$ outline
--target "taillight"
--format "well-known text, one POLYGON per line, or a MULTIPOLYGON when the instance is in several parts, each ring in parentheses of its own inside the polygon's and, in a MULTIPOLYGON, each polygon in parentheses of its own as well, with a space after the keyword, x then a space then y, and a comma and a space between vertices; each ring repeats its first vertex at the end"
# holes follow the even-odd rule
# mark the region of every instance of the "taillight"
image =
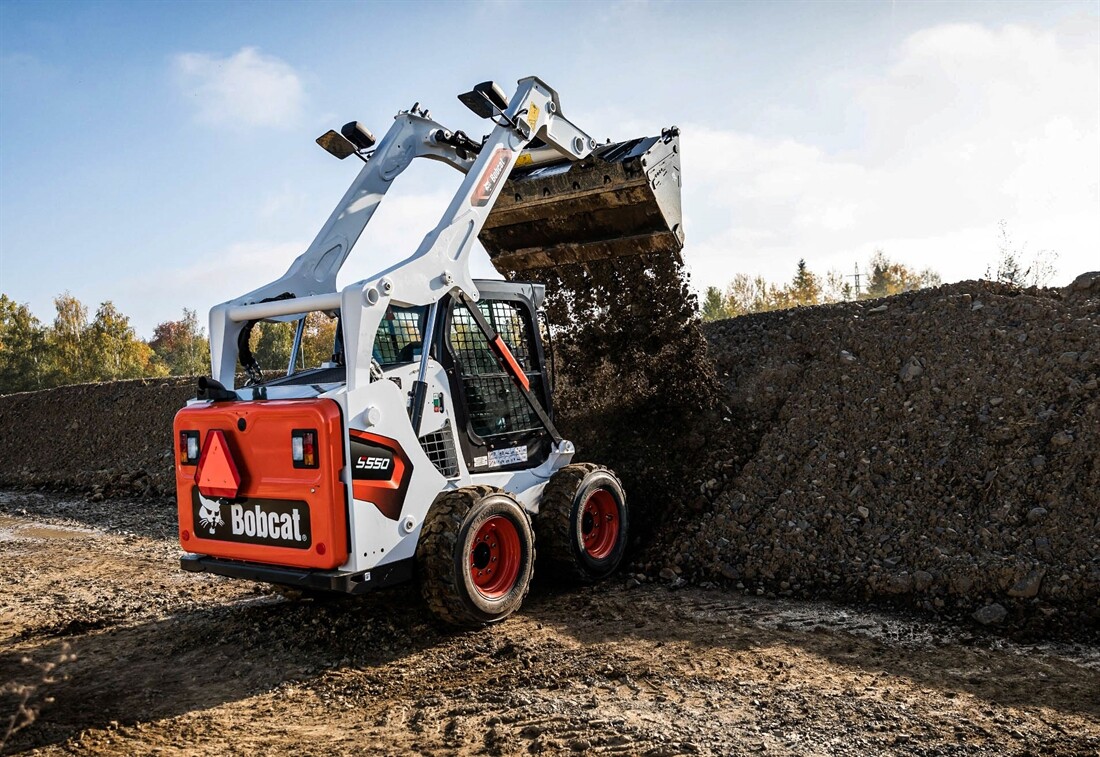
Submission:
POLYGON ((317 431, 311 430, 292 430, 291 442, 292 461, 295 468, 318 468, 317 431))
POLYGON ((200 435, 198 431, 181 431, 179 435, 179 462, 183 465, 195 465, 200 457, 200 435))

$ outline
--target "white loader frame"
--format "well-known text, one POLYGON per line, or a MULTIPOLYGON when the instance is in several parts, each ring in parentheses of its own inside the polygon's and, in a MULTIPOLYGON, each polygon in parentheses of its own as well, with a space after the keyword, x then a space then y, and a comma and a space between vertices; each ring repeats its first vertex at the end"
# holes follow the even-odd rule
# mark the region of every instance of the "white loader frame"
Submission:
MULTIPOLYGON (((414 556, 421 525, 438 493, 478 482, 496 486, 512 494, 532 514, 537 512, 540 493, 551 475, 572 460, 573 444, 556 436, 549 459, 534 469, 493 473, 471 473, 459 454, 459 476, 445 479, 422 449, 418 435, 439 429, 451 414, 429 414, 418 430, 410 420, 406 394, 392 381, 371 378, 375 335, 389 306, 430 306, 420 364, 387 369, 386 376, 427 383, 428 396, 440 391, 450 398, 451 390, 444 368, 429 355, 438 302, 452 293, 477 301, 481 297, 470 270, 471 248, 517 160, 535 137, 550 147, 527 151, 530 161, 585 159, 598 144, 563 116, 557 93, 537 77, 523 78, 504 111, 495 107, 492 118, 496 124, 476 155, 451 143, 453 133, 415 108, 401 113, 371 153, 359 153, 366 163, 314 240, 282 277, 245 295, 213 307, 210 314, 211 376, 231 391, 234 387, 238 355, 237 338, 248 322, 262 320, 294 321, 313 311, 339 312, 346 366, 346 384, 303 395, 303 387, 272 387, 263 395, 269 398, 314 396, 333 399, 341 405, 346 429, 365 430, 398 441, 415 468, 399 520, 394 523, 373 506, 357 506, 352 497, 350 445, 345 444, 344 478, 349 496, 350 556, 339 573, 359 573, 414 556), (419 156, 445 162, 466 176, 440 221, 408 258, 370 277, 336 290, 337 274, 395 178, 419 156)), ((530 300, 541 300, 541 287, 530 287, 530 300)))

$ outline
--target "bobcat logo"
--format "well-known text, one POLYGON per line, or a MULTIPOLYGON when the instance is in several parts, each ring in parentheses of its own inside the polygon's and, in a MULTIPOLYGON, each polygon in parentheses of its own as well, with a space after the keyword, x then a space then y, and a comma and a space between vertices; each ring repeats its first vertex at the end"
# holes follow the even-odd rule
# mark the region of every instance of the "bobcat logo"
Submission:
POLYGON ((203 499, 199 511, 200 521, 200 525, 209 529, 209 534, 214 536, 216 527, 224 525, 224 521, 221 515, 221 504, 203 499))

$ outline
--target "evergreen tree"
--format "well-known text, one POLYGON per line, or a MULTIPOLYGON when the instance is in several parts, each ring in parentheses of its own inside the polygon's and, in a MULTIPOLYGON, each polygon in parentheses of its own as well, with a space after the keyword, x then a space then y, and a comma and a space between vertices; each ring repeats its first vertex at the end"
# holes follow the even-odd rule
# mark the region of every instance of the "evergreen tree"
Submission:
POLYGON ((821 285, 817 276, 808 269, 805 259, 799 259, 796 272, 789 291, 789 298, 792 304, 796 306, 815 305, 821 302, 821 285))
POLYGON ((712 321, 727 318, 731 316, 730 310, 722 293, 717 287, 711 286, 706 289, 703 301, 702 308, 702 318, 706 321, 712 321))

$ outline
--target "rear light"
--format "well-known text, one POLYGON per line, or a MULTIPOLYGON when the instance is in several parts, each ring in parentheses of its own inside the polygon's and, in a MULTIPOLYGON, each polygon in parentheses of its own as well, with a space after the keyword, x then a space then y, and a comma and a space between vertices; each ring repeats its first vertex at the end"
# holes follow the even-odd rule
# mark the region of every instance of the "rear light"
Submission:
POLYGON ((291 443, 292 460, 295 468, 318 468, 317 434, 315 430, 299 430, 292 430, 291 443))
POLYGON ((200 457, 200 435, 198 431, 181 431, 179 435, 179 462, 183 465, 195 465, 200 457))

